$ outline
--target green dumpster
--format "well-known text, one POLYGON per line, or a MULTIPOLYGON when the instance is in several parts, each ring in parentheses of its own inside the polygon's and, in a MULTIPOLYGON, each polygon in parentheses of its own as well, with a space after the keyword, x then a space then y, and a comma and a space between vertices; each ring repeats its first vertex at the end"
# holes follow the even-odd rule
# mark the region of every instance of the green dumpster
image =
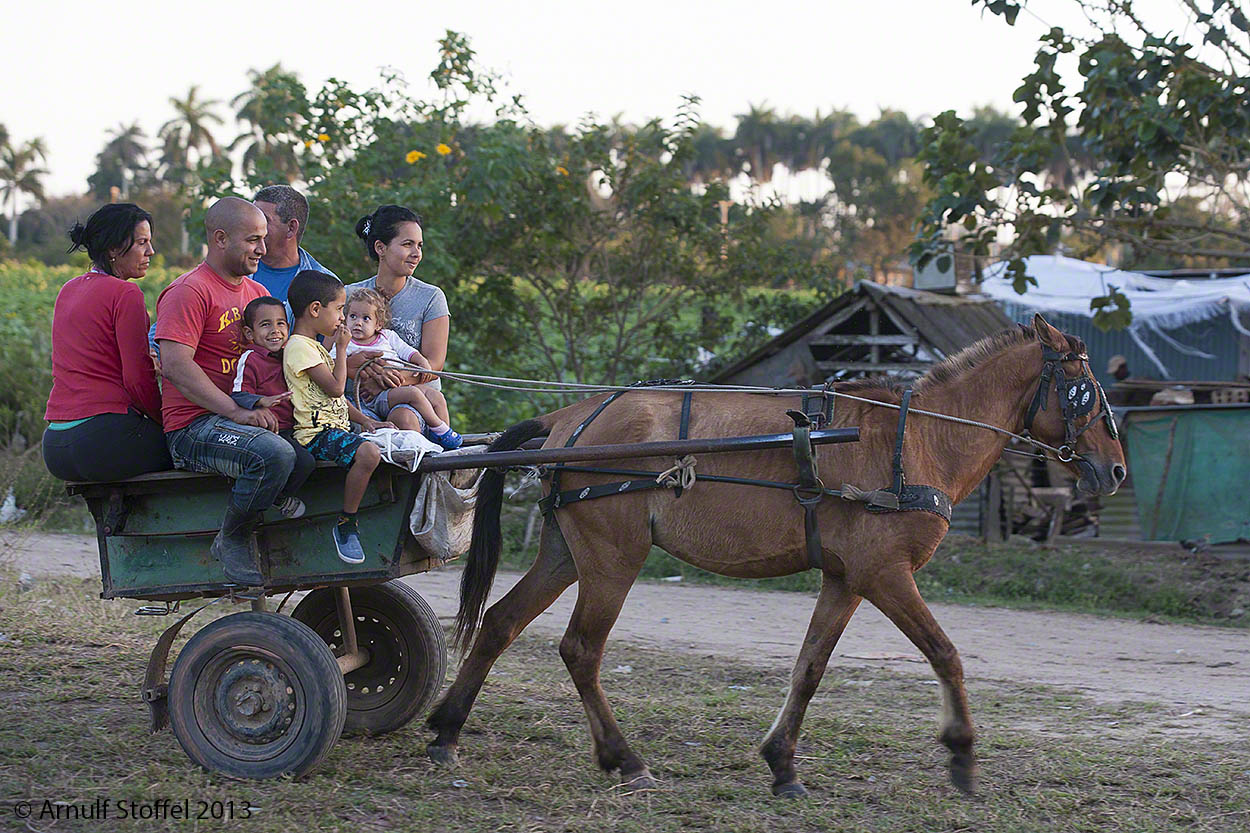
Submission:
POLYGON ((1143 537, 1148 540, 1192 540, 1208 538, 1211 543, 1225 543, 1250 537, 1250 405, 1238 404, 1118 408, 1143 537))

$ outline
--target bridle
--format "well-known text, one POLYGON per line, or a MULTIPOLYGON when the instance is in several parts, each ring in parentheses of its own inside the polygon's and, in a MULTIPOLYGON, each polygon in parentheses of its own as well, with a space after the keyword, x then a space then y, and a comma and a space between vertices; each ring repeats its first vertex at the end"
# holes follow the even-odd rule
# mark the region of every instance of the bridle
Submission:
POLYGON ((1089 367, 1089 356, 1084 353, 1055 351, 1043 344, 1043 364, 1038 387, 1024 418, 1024 437, 1031 437, 1032 423, 1038 411, 1046 409, 1049 389, 1052 379, 1060 400, 1065 432, 1064 444, 1055 451, 1060 462, 1087 462, 1074 448, 1080 436, 1101 419, 1105 420, 1111 438, 1118 440, 1118 431, 1104 392, 1089 367), (1076 361, 1081 363, 1081 374, 1069 380, 1064 371, 1063 362, 1076 361), (1076 429, 1076 419, 1092 412, 1096 406, 1100 409, 1082 428, 1076 429))

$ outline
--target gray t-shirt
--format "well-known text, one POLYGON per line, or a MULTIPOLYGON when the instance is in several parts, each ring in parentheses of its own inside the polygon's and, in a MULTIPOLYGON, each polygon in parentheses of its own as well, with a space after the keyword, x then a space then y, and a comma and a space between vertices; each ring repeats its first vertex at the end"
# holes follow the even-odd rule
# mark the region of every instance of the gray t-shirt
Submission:
MULTIPOLYGON (((408 344, 420 352, 423 326, 425 322, 450 315, 445 293, 439 288, 410 276, 401 290, 390 299, 391 322, 388 328, 393 330, 408 344)), ((362 288, 376 289, 376 276, 346 286, 349 297, 353 289, 362 288)))

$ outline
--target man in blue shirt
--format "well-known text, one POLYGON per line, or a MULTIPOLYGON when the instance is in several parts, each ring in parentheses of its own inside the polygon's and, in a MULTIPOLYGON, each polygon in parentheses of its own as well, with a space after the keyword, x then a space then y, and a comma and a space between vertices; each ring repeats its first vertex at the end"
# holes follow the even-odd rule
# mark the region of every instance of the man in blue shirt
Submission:
POLYGON ((299 245, 308 222, 309 204, 303 195, 288 185, 270 185, 259 190, 252 201, 265 215, 268 226, 265 242, 266 252, 252 278, 263 285, 270 295, 286 302, 288 289, 295 275, 304 270, 314 270, 333 275, 331 271, 320 264, 299 245))

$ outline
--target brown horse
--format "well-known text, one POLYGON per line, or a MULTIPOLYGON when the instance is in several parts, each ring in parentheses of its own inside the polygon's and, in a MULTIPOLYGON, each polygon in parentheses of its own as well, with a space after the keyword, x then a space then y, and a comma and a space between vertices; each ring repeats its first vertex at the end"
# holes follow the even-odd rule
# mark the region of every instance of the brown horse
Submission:
MULTIPOLYGON (((426 723, 438 735, 427 749, 437 763, 455 763, 460 732, 491 665, 521 631, 573 582, 579 582, 577 603, 559 649, 586 709, 598 765, 636 787, 654 783, 645 764, 623 737, 600 682, 600 664, 606 639, 652 545, 700 568, 728 576, 754 578, 787 575, 808 569, 802 510, 785 490, 699 481, 678 497, 670 490, 640 491, 565 505, 547 517, 536 562, 506 596, 481 615, 497 565, 503 473, 492 471, 482 481, 472 543, 463 579, 458 624, 462 647, 473 645, 457 677, 426 723)), ((959 655, 931 614, 912 580, 947 532, 947 520, 930 512, 869 513, 861 503, 826 497, 817 508, 823 558, 822 588, 793 673, 789 693, 761 748, 778 795, 803 795, 793 761, 801 721, 841 634, 862 598, 870 600, 925 654, 941 683, 940 741, 951 751, 950 774, 955 785, 970 793, 975 784, 974 732, 959 655)), ((1067 380, 1090 373, 1083 343, 1056 330, 1037 315, 1033 329, 1017 328, 979 342, 934 367, 914 384, 913 408, 982 421, 1018 433, 1031 425, 1032 436, 1051 445, 1070 442, 1077 455, 1069 464, 1084 491, 1112 495, 1126 476, 1123 454, 1096 384, 1087 382, 1096 407, 1072 419, 1043 372, 1061 366, 1067 380), (1041 386, 1040 409, 1030 408, 1041 386)), ((916 414, 908 419, 903 459, 908 482, 940 488, 956 503, 970 494, 1003 452, 1007 438, 989 430, 916 414)), ((840 398, 832 425, 860 427, 860 443, 817 447, 819 471, 830 484, 849 483, 872 490, 890 485, 898 410, 840 398)), ((797 408, 799 397, 700 391, 692 395, 690 437, 728 437, 789 431, 786 408, 797 408)), ((641 389, 616 400, 584 430, 578 445, 667 440, 677 437, 682 394, 641 389)), ((697 459, 698 473, 795 482, 795 459, 789 450, 706 454, 697 459)), ((490 450, 512 450, 531 437, 547 435, 545 447, 560 447, 605 398, 598 396, 508 429, 490 450)), ((899 403, 900 390, 885 383, 859 382, 837 388, 867 399, 899 403)), ((576 488, 621 479, 606 474, 564 473, 562 488, 576 488)), ((631 460, 606 465, 621 468, 664 470, 672 460, 631 460)))

